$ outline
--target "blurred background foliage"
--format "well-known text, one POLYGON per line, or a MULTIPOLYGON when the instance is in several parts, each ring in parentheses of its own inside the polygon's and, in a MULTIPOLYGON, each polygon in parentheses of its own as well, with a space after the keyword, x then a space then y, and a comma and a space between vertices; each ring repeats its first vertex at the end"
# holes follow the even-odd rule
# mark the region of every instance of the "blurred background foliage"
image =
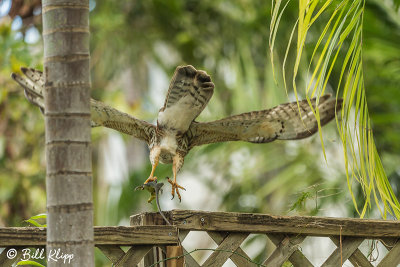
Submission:
MULTIPOLYGON (((270 107, 288 101, 288 97, 279 79, 274 83, 268 45, 271 2, 260 0, 157 0, 133 1, 90 0, 92 97, 145 120, 155 122, 158 110, 162 106, 171 76, 177 65, 190 64, 209 73, 216 86, 214 96, 198 120, 202 121, 218 119, 228 115, 270 107)), ((330 216, 357 216, 347 188, 342 150, 335 123, 323 128, 324 141, 328 164, 324 159, 318 136, 299 141, 277 142, 261 145, 235 142, 210 145, 193 149, 185 159, 185 164, 178 177, 179 183, 188 189, 182 193, 182 203, 170 200, 170 186, 166 184, 161 201, 162 209, 199 209, 208 210, 330 216)), ((25 100, 23 93, 9 76, 23 66, 42 68, 41 16, 40 1, 2 0, 0 6, 0 221, 0 226, 23 226, 23 220, 46 210, 44 147, 44 123, 42 113, 25 100)), ((364 76, 369 111, 372 118, 375 140, 387 174, 395 192, 399 197, 400 183, 400 90, 400 20, 399 1, 366 0, 363 39, 364 76)), ((148 194, 132 190, 147 178, 151 169, 146 145, 125 135, 103 128, 92 129, 95 225, 128 225, 130 215, 143 211, 155 210, 155 206, 147 203, 148 194)), ((297 1, 291 1, 284 14, 275 43, 275 63, 280 66, 292 28, 298 16, 297 1)), ((325 25, 322 21, 310 30, 306 44, 306 55, 311 56, 313 47, 325 25)), ((170 165, 159 165, 155 173, 161 180, 172 173, 170 165)), ((335 95, 340 66, 333 71, 328 88, 335 95)), ((299 76, 307 77, 307 65, 303 63, 299 76)), ((372 208, 366 217, 379 217, 379 212, 372 208)), ((363 200, 360 188, 355 190, 356 197, 363 200)), ((289 55, 287 65, 293 64, 294 55, 289 55)), ((289 88, 289 100, 295 99, 289 88)), ((278 67, 274 72, 282 76, 278 67)), ((98 264, 103 261, 99 255, 98 264)))

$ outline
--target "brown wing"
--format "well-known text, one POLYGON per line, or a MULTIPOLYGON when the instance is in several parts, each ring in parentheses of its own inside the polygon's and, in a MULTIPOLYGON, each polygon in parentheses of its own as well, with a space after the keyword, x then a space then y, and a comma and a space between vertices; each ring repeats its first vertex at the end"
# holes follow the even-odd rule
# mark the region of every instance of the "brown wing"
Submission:
MULTIPOLYGON (((92 127, 103 126, 128 134, 145 141, 149 143, 155 131, 155 126, 147 122, 135 118, 129 115, 93 99, 91 99, 91 123, 92 127)), ((25 78, 15 73, 12 74, 12 78, 24 88, 25 95, 29 101, 39 107, 44 112, 44 101, 43 97, 44 83, 45 83, 43 73, 37 70, 32 69, 22 68, 21 70, 25 74, 25 78)))
MULTIPOLYGON (((298 107, 296 102, 283 104, 267 110, 249 112, 229 117, 216 121, 204 123, 192 123, 188 132, 189 142, 189 147, 218 142, 231 141, 245 141, 255 143, 265 143, 273 141, 277 139, 286 140, 290 140, 301 139, 310 136, 315 133, 318 129, 317 121, 307 101, 307 99, 299 102, 301 113, 300 118, 298 107)), ((330 99, 330 95, 325 95, 320 98, 318 106, 319 110, 321 127, 334 118, 336 111, 340 110, 342 103, 341 99, 337 101, 333 98, 330 99)), ((315 97, 310 101, 315 109, 315 97)))
POLYGON ((130 115, 104 104, 104 103, 91 99, 91 111, 92 127, 98 126, 102 126, 113 129, 126 134, 131 135, 134 137, 150 143, 152 138, 155 133, 155 126, 145 121, 136 118, 130 115))
POLYGON ((186 66, 181 66, 177 67, 171 81, 170 85, 163 108, 160 109, 157 122, 159 127, 182 133, 186 132, 192 122, 203 110, 213 94, 214 86, 209 75, 205 72, 200 70, 196 70, 193 66, 190 65, 186 66))

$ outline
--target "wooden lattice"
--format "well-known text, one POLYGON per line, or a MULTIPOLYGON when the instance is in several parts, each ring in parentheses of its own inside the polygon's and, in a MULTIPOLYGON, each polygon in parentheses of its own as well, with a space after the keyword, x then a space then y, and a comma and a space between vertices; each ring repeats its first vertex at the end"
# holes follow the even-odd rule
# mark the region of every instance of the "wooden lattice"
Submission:
MULTIPOLYGON (((301 243, 309 236, 316 236, 329 238, 337 247, 330 255, 326 255, 326 259, 321 266, 341 266, 347 259, 355 266, 373 266, 367 258, 359 249, 360 244, 366 239, 379 240, 389 251, 377 266, 382 267, 392 267, 400 265, 400 223, 396 221, 312 217, 286 216, 275 216, 259 214, 211 212, 180 210, 174 210, 166 213, 168 219, 172 225, 177 226, 179 233, 180 245, 190 231, 205 231, 218 246, 201 266, 191 255, 187 255, 187 250, 183 246, 180 254, 166 255, 164 259, 172 256, 177 257, 184 254, 185 266, 191 267, 206 266, 222 266, 230 258, 236 266, 257 266, 240 246, 250 233, 265 234, 277 248, 262 262, 262 266, 281 266, 288 261, 294 266, 305 267, 310 267, 314 266, 301 251, 301 243)), ((158 213, 144 213, 131 217, 131 225, 161 225, 166 224, 158 213)), ((149 266, 157 261, 150 261, 144 266, 149 266)))
MULTIPOLYGON (((302 243, 309 236, 324 237, 331 240, 337 247, 330 255, 325 255, 325 262, 320 266, 340 266, 348 259, 353 266, 374 266, 359 249, 361 243, 366 239, 379 241, 389 250, 377 266, 392 267, 400 265, 400 223, 396 221, 311 217, 283 216, 275 216, 260 214, 213 212, 175 210, 165 213, 172 226, 167 225, 159 213, 144 213, 131 216, 131 227, 95 227, 95 246, 116 266, 162 266, 175 267, 222 266, 229 258, 237 266, 258 266, 241 247, 246 238, 251 234, 265 235, 275 245, 275 249, 261 262, 261 266, 281 266, 286 262, 290 262, 293 266, 308 267, 314 266, 301 250, 302 243), (203 264, 199 264, 193 256, 185 248, 182 243, 191 231, 203 231, 218 245, 203 264), (130 247, 125 252, 122 247, 130 247)), ((13 247, 19 255, 25 247, 43 247, 46 243, 46 228, 0 228, 0 248, 5 248, 0 255, 0 266, 11 266, 21 258, 7 259, 7 251, 13 247)))

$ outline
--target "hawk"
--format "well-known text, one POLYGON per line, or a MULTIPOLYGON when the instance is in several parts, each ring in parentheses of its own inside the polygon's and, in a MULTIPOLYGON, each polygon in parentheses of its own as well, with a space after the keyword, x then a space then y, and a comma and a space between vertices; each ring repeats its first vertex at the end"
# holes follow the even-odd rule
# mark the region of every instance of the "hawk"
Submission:
MULTIPOLYGON (((177 67, 171 81, 166 97, 164 105, 159 111, 156 125, 136 118, 95 100, 91 98, 91 127, 101 126, 108 127, 142 140, 148 144, 152 169, 148 179, 144 182, 156 181, 155 170, 159 163, 172 164, 173 180, 167 179, 172 186, 172 199, 177 193, 179 200, 182 200, 178 189, 185 189, 177 183, 177 174, 184 164, 184 158, 193 147, 212 143, 230 141, 244 141, 254 143, 267 143, 276 140, 293 140, 305 138, 314 134, 318 129, 318 123, 312 110, 318 105, 320 118, 320 125, 323 126, 334 118, 337 111, 341 109, 342 100, 333 98, 329 95, 320 96, 318 104, 315 98, 311 99, 312 109, 306 100, 278 105, 270 109, 249 112, 228 117, 210 122, 200 122, 194 121, 207 105, 214 92, 214 85, 210 77, 205 71, 197 70, 191 65, 177 67)), ((42 72, 28 68, 20 68, 25 76, 13 73, 11 77, 24 88, 26 98, 44 111, 44 104, 43 93, 45 81, 42 72)))

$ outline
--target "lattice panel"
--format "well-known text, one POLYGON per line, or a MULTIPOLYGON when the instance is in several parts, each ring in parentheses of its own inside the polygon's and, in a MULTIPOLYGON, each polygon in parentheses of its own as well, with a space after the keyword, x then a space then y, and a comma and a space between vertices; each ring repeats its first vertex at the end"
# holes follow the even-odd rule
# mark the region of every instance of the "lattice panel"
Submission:
MULTIPOLYGON (((301 246, 306 237, 301 235, 265 234, 272 242, 276 246, 274 251, 259 265, 255 264, 247 254, 241 247, 242 244, 249 234, 237 232, 233 233, 208 231, 207 233, 217 246, 203 264, 199 264, 194 258, 184 247, 172 257, 178 257, 185 254, 185 265, 171 265, 176 266, 198 267, 203 266, 215 267, 222 266, 229 258, 237 266, 281 266, 288 260, 293 266, 306 267, 312 267, 314 266, 301 250, 301 246)), ((354 266, 370 267, 374 266, 385 267, 392 267, 400 264, 400 243, 397 239, 389 238, 379 240, 380 243, 387 248, 388 252, 380 262, 372 264, 359 248, 364 239, 360 238, 349 237, 343 238, 340 242, 340 237, 326 237, 327 241, 331 240, 337 247, 330 255, 326 255, 326 259, 321 266, 325 267, 330 266, 339 266, 347 260, 354 266)), ((113 263, 115 267, 126 266, 143 266, 147 267, 153 264, 156 266, 172 266, 167 264, 167 247, 164 246, 142 245, 131 246, 126 253, 120 246, 110 245, 96 245, 109 260, 113 263)), ((7 251, 11 248, 6 248, 0 255, 0 266, 10 266, 18 261, 18 258, 11 260, 6 257, 7 251)), ((181 243, 186 238, 190 231, 180 231, 179 236, 181 243)))
MULTIPOLYGON (((380 225, 375 229, 369 228, 370 234, 377 239, 367 237, 360 230, 367 229, 367 225, 376 226, 378 221, 351 219, 322 218, 314 217, 283 217, 264 215, 252 215, 232 213, 216 213, 193 211, 182 211, 178 210, 169 212, 168 216, 173 225, 177 226, 179 230, 179 237, 181 244, 192 230, 206 232, 216 244, 218 248, 210 248, 213 252, 201 265, 182 245, 181 252, 168 257, 180 258, 180 256, 185 255, 185 264, 167 266, 186 266, 190 267, 211 266, 222 266, 229 259, 237 266, 281 266, 286 262, 290 262, 293 266, 306 267, 313 267, 314 265, 302 251, 303 242, 310 236, 321 236, 328 242, 332 242, 336 248, 328 255, 320 255, 324 260, 321 267, 339 266, 349 262, 354 266, 367 266, 391 267, 400 265, 400 224, 396 222, 389 222, 387 226, 394 232, 389 232, 380 225), (254 262, 242 248, 243 242, 253 232, 265 235, 275 246, 274 250, 261 262, 254 262), (367 239, 377 240, 385 246, 388 251, 386 255, 377 263, 372 264, 359 248, 362 242, 367 239), (397 237, 376 237, 390 234, 397 237), (231 231, 215 231, 224 228, 231 231), (337 229, 335 235, 333 229, 337 229), (288 233, 282 233, 285 229, 288 233), (279 227, 283 228, 280 233, 279 227), (247 221, 242 218, 251 219, 247 221)), ((147 213, 138 216, 134 216, 130 219, 133 224, 144 225, 155 223, 160 224, 164 223, 156 213, 147 213)), ((379 225, 386 221, 379 221, 379 225)), ((382 255, 386 253, 381 251, 382 255)))
MULTIPOLYGON (((301 252, 301 245, 307 236, 295 235, 271 234, 267 234, 268 238, 276 245, 275 249, 264 261, 257 264, 251 259, 240 246, 250 233, 207 232, 217 245, 217 249, 212 249, 212 254, 205 260, 203 264, 199 264, 187 250, 183 246, 182 252, 172 256, 177 257, 184 255, 185 259, 184 265, 170 265, 173 266, 202 267, 215 267, 222 266, 229 258, 237 267, 248 266, 281 266, 287 261, 296 267, 312 267, 314 266, 308 258, 301 252)), ((364 239, 360 238, 347 237, 342 239, 335 237, 325 237, 328 243, 330 238, 338 247, 329 255, 326 255, 326 259, 321 267, 336 266, 340 266, 348 260, 354 266, 369 267, 374 266, 385 267, 392 267, 400 264, 400 253, 398 249, 400 243, 396 240, 390 240, 393 244, 384 258, 376 265, 372 265, 367 258, 358 248, 364 239)), ((190 231, 180 231, 180 238, 182 242, 190 231)), ((163 261, 163 265, 154 265, 157 266, 162 266, 169 261, 165 258, 157 260, 163 261)), ((149 266, 157 262, 153 261, 143 266, 149 266)), ((138 259, 130 264, 138 264, 138 259)), ((119 267, 124 265, 115 265, 119 267)), ((125 265, 129 266, 135 265, 125 265)))

